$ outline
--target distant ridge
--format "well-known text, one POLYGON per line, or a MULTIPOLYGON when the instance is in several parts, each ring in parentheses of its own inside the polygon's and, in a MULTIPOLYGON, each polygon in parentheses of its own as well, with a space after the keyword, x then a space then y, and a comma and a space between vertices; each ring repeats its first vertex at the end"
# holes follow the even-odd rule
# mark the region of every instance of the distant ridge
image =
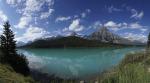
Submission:
POLYGON ((127 45, 125 46, 132 45, 144 45, 144 44, 138 41, 133 41, 120 37, 120 36, 113 33, 109 31, 106 27, 102 27, 101 29, 95 32, 94 32, 88 36, 84 37, 80 37, 77 33, 74 32, 70 34, 70 35, 66 37, 62 36, 58 36, 49 38, 46 38, 38 39, 23 46, 20 47, 29 47, 42 48, 57 47, 102 47, 116 45, 123 46, 127 45))

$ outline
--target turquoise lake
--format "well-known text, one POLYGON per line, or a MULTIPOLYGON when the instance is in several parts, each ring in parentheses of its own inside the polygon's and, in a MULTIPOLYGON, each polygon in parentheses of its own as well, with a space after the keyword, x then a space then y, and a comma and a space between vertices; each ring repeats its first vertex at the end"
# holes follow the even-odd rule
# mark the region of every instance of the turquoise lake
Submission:
POLYGON ((27 58, 29 62, 29 67, 33 69, 35 69, 44 73, 49 73, 50 75, 52 74, 59 77, 64 78, 74 78, 79 79, 77 78, 84 79, 90 77, 95 76, 98 74, 99 74, 105 70, 107 70, 115 66, 124 58, 126 54, 145 49, 141 47, 128 47, 126 48, 69 48, 51 49, 18 49, 19 54, 20 52, 24 54, 27 58))

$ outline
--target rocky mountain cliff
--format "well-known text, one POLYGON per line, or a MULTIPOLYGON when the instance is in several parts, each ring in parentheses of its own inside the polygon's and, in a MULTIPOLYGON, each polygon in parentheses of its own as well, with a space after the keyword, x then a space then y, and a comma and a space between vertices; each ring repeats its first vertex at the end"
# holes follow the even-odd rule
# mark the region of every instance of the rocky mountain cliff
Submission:
POLYGON ((97 31, 92 33, 92 34, 87 37, 88 39, 93 40, 98 40, 102 42, 106 42, 120 44, 134 45, 140 45, 144 44, 138 41, 132 41, 128 39, 121 37, 120 36, 113 33, 109 31, 106 27, 103 27, 101 28, 97 31))

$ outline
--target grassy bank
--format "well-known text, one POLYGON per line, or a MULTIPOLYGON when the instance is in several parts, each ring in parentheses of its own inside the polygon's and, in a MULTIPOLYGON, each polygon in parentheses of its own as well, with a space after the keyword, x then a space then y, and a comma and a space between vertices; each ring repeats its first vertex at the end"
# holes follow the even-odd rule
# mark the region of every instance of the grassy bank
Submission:
POLYGON ((2 64, 0 64, 0 83, 34 83, 33 79, 30 77, 26 77, 22 75, 15 72, 10 66, 2 64))
POLYGON ((110 71, 106 72, 101 76, 99 76, 95 79, 92 81, 90 82, 92 83, 96 82, 101 83, 150 83, 150 52, 146 51, 142 51, 144 52, 132 53, 126 55, 126 56, 118 66, 110 71))

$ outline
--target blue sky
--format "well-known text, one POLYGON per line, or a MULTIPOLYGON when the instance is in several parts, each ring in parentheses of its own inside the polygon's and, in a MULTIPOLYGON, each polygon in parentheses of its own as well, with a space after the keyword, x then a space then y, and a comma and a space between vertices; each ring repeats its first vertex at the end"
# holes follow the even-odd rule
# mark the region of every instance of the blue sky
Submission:
POLYGON ((75 32, 82 35, 88 35, 95 31, 99 30, 102 26, 106 26, 111 31, 123 37, 133 40, 139 40, 143 42, 146 42, 148 33, 149 33, 150 20, 149 16, 150 14, 149 7, 150 1, 148 0, 0 0, 0 33, 2 33, 2 26, 4 21, 9 20, 12 27, 11 27, 14 32, 15 32, 17 41, 24 41, 22 42, 32 41, 38 38, 45 37, 50 37, 54 36, 61 35, 67 36, 73 32, 75 32))

